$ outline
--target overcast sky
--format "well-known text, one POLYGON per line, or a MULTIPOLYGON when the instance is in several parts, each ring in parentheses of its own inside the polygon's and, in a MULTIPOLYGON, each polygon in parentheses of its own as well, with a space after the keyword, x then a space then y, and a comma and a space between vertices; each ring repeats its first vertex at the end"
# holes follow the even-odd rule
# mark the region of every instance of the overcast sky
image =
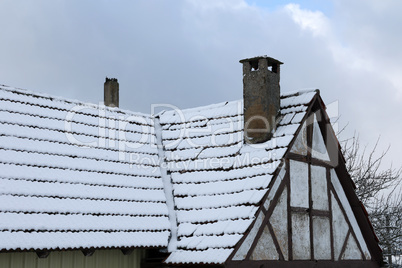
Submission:
POLYGON ((103 100, 103 84, 106 76, 118 78, 120 85, 120 106, 125 109, 148 113, 152 103, 167 103, 186 108, 242 98, 242 72, 240 59, 261 55, 268 55, 285 63, 281 69, 281 91, 285 92, 306 88, 319 88, 326 104, 337 102, 341 116, 340 125, 349 123, 348 133, 359 132, 363 143, 373 144, 381 134, 381 150, 391 145, 388 161, 393 161, 395 166, 402 166, 400 154, 402 146, 402 22, 402 1, 379 0, 299 1, 190 0, 176 1, 148 0, 140 1, 118 0, 38 0, 34 1, 2 0, 0 4, 0 84, 96 103, 103 100))

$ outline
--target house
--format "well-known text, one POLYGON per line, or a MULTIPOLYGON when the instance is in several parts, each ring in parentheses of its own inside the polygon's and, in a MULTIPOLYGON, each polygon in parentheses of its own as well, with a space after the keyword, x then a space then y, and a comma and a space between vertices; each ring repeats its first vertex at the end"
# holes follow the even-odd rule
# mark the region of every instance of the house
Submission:
POLYGON ((244 97, 242 101, 227 102, 193 109, 164 111, 154 116, 118 109, 118 84, 116 79, 105 79, 105 102, 109 107, 75 101, 4 86, 0 90, 0 267, 168 267, 173 266, 250 267, 379 267, 382 262, 382 253, 366 212, 354 191, 355 187, 346 170, 345 163, 318 90, 279 94, 280 61, 264 56, 242 60, 243 68, 244 97))

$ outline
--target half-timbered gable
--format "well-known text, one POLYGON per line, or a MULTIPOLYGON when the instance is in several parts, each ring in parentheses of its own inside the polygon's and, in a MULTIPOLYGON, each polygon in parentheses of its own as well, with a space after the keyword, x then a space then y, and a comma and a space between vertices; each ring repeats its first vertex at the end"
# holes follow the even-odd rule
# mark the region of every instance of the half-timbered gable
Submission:
POLYGON ((282 164, 275 173, 271 183, 272 187, 268 191, 256 213, 256 217, 245 236, 240 241, 227 264, 228 266, 255 267, 262 265, 269 267, 286 267, 293 262, 304 267, 376 267, 381 260, 381 252, 377 245, 371 248, 368 246, 375 244, 376 238, 371 228, 367 229, 367 216, 359 219, 355 215, 365 211, 361 203, 352 208, 351 201, 344 189, 343 185, 354 187, 349 177, 342 173, 345 167, 343 160, 340 156, 339 148, 318 92, 312 100, 300 125, 284 156, 282 164))

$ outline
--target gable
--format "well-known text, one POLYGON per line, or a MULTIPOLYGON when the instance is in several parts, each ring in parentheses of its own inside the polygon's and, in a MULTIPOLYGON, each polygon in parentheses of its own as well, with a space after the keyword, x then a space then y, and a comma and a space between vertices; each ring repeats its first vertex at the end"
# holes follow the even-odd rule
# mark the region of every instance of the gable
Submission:
POLYGON ((327 264, 334 261, 345 262, 350 261, 358 265, 376 265, 365 239, 364 234, 353 210, 337 173, 337 166, 332 166, 334 162, 339 163, 338 154, 327 150, 327 138, 323 137, 320 120, 323 116, 319 110, 307 117, 299 130, 287 155, 287 159, 279 175, 275 178, 274 187, 279 184, 274 193, 270 192, 266 198, 266 202, 261 206, 256 220, 251 230, 239 244, 237 250, 228 264, 233 263, 237 265, 241 262, 250 265, 255 261, 277 264, 277 261, 312 261, 317 260, 327 264))
POLYGON ((313 195, 313 191, 308 192, 303 196, 296 193, 298 187, 293 187, 301 176, 310 176, 307 174, 298 173, 299 166, 304 165, 308 168, 309 164, 294 160, 289 160, 285 177, 278 176, 277 180, 281 182, 274 199, 268 210, 262 208, 259 212, 253 227, 237 251, 232 260, 337 260, 370 260, 371 256, 358 225, 343 191, 340 187, 339 180, 334 169, 310 165, 311 174, 310 178, 315 177, 315 181, 322 180, 326 182, 320 185, 325 194, 315 197, 316 204, 308 201, 313 195), (297 201, 292 203, 292 199, 297 201))

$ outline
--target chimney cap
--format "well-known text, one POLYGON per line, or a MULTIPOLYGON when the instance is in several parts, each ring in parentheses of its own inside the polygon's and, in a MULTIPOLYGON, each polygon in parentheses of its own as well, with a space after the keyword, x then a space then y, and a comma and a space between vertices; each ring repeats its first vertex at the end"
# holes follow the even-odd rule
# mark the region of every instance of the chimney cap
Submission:
POLYGON ((105 82, 111 81, 114 82, 118 82, 118 79, 116 78, 112 78, 106 77, 105 82))
POLYGON ((259 61, 261 59, 267 59, 268 63, 268 65, 279 64, 283 64, 283 62, 280 62, 280 61, 266 55, 262 56, 255 56, 257 57, 243 59, 238 62, 243 63, 248 62, 259 61))

